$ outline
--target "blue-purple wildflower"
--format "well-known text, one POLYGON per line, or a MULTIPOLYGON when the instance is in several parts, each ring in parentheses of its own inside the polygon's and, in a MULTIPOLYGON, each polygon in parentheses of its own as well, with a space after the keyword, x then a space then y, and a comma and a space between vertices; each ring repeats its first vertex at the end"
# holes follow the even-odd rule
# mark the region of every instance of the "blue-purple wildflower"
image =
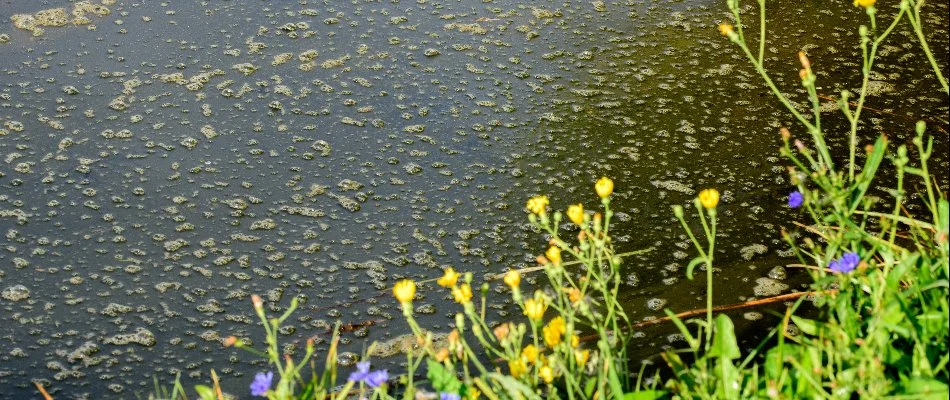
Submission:
POLYGON ((803 204, 804 200, 802 193, 797 190, 793 192, 788 196, 788 206, 791 208, 799 208, 803 204))
POLYGON ((250 386, 250 391, 253 396, 265 396, 267 392, 270 388, 272 384, 274 374, 271 371, 266 373, 257 373, 253 381, 250 386))
POLYGON ((461 398, 459 394, 453 393, 441 392, 440 395, 439 399, 442 400, 461 400, 461 398))
POLYGON ((370 371, 370 362, 366 361, 357 363, 357 371, 352 372, 348 378, 348 381, 355 382, 362 382, 373 388, 380 386, 388 380, 389 376, 387 370, 370 371))
POLYGON ((838 259, 831 261, 827 267, 832 271, 838 273, 846 273, 850 272, 856 268, 860 262, 860 256, 854 252, 847 252, 838 259))

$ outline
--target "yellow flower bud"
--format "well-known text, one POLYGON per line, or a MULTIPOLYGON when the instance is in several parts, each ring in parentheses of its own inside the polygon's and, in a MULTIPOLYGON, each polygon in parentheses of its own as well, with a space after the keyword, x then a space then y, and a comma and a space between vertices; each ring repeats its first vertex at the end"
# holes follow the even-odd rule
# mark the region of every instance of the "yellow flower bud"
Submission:
POLYGON ((542 330, 543 337, 545 342, 549 347, 553 347, 561 343, 562 339, 562 335, 566 332, 566 324, 564 320, 560 315, 551 320, 542 330))
POLYGON ((542 298, 537 296, 534 298, 525 300, 525 307, 524 314, 531 320, 536 322, 541 320, 546 310, 547 306, 542 298))
POLYGON ((574 352, 575 358, 576 361, 579 366, 582 366, 587 365, 586 364, 589 359, 590 355, 590 351, 588 350, 584 350, 582 351, 578 351, 574 352))
POLYGON ((397 282, 394 286, 393 291, 394 295, 399 302, 404 304, 409 303, 412 301, 415 295, 416 285, 414 281, 406 279, 397 282))
POLYGON ((509 334, 511 330, 510 323, 504 323, 499 325, 493 329, 493 333, 496 338, 500 341, 506 339, 509 334))
POLYGON ((533 363, 537 361, 540 352, 538 348, 532 344, 528 344, 521 352, 522 359, 528 363, 533 363))
POLYGON ((508 361, 509 371, 510 369, 510 375, 515 378, 518 378, 525 373, 526 369, 524 362, 519 359, 515 361, 508 361))
POLYGON ((436 353, 435 358, 438 362, 443 362, 449 358, 450 354, 448 348, 442 348, 436 353))
POLYGON ((547 196, 541 195, 532 198, 527 201, 526 207, 531 213, 539 215, 545 212, 546 208, 549 203, 547 196))
POLYGON ((437 283, 441 286, 447 288, 455 286, 460 276, 461 275, 451 267, 446 268, 442 277, 438 279, 437 283))
POLYGON ((606 198, 610 196, 613 192, 614 184, 611 179, 606 177, 601 177, 595 184, 595 190, 598 196, 602 198, 606 198))
POLYGON ((572 205, 568 207, 566 213, 569 219, 575 224, 580 225, 583 223, 584 212, 582 204, 575 204, 577 205, 572 205))
POLYGON ((545 253, 546 258, 553 264, 558 265, 561 263, 561 249, 556 246, 551 246, 545 253))
POLYGON ((229 336, 223 340, 222 345, 225 347, 229 347, 237 345, 239 343, 239 339, 237 337, 233 336, 229 336))
POLYGON ((569 287, 571 288, 564 288, 565 292, 567 292, 569 299, 572 303, 576 303, 582 299, 582 293, 579 289, 574 287, 569 287))
POLYGON ((723 23, 718 26, 720 32, 723 36, 727 36, 727 37, 734 33, 734 28, 731 24, 723 23))
POLYGON ((505 274, 504 279, 504 283, 513 289, 519 286, 521 280, 520 273, 516 270, 510 270, 505 274))
POLYGON ((709 209, 715 208, 718 204, 720 197, 719 192, 715 189, 705 189, 699 193, 698 197, 701 205, 706 208, 709 209))
POLYGON ((553 381, 554 377, 554 373, 553 369, 548 366, 542 366, 539 371, 539 375, 544 382, 546 383, 550 383, 553 381))
POLYGON ((854 6, 860 6, 866 8, 874 6, 876 2, 876 0, 854 0, 854 6))
POLYGON ((472 297, 472 291, 470 286, 467 282, 461 285, 452 289, 452 294, 456 302, 460 304, 466 304, 470 302, 472 297))
POLYGON ((477 400, 480 396, 481 392, 477 389, 474 387, 468 387, 467 390, 467 394, 466 398, 469 400, 477 400))

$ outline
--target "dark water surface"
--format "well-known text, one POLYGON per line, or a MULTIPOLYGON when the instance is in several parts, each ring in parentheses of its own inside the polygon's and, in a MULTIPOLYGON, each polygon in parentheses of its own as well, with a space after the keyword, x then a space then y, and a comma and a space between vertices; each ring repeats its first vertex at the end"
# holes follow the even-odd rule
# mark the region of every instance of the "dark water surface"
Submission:
MULTIPOLYGON (((527 224, 523 203, 534 194, 548 194, 556 210, 578 201, 594 209, 593 181, 604 174, 615 179, 616 245, 620 252, 655 247, 651 253, 626 260, 624 299, 634 320, 703 306, 704 283, 685 281, 683 269, 693 252, 668 207, 688 203, 704 187, 723 191, 717 303, 724 304, 801 287, 795 271, 772 270, 794 261, 776 232, 802 218, 785 207, 787 162, 778 158, 779 126, 804 136, 716 27, 728 15, 719 1, 536 2, 434 1, 271 2, 217 1, 115 2, 106 16, 89 15, 92 25, 47 27, 41 37, 13 27, 11 15, 74 5, 65 1, 0 3, 0 32, 10 37, 0 50, 0 290, 4 291, 0 332, 0 398, 31 396, 35 379, 60 398, 133 397, 150 389, 153 376, 168 383, 180 372, 187 386, 207 382, 214 367, 230 392, 243 395, 253 373, 264 368, 250 354, 220 347, 220 339, 232 334, 263 340, 248 297, 260 293, 276 313, 296 295, 306 299, 282 339, 293 345, 315 335, 325 347, 333 321, 368 326, 344 334, 345 351, 359 353, 373 340, 388 341, 408 332, 387 289, 399 278, 436 278, 445 265, 480 276, 532 264, 546 241, 527 224)), ((805 48, 819 74, 820 93, 830 96, 859 85, 855 28, 867 18, 847 2, 785 2, 769 15, 778 35, 767 44, 768 64, 782 89, 802 102, 796 53, 805 48)), ((948 108, 906 23, 886 45, 876 75, 863 135, 887 134, 897 143, 909 143, 916 118, 931 120, 941 154, 946 154, 948 108)), ((432 284, 422 287, 418 311, 425 325, 446 332, 457 308, 432 284)), ((929 5, 928 23, 938 61, 947 59, 947 3, 929 5)), ((636 356, 646 358, 679 340, 660 331, 643 333, 636 356)), ((843 120, 830 111, 825 122, 831 132, 843 132, 843 120)), ((931 167, 946 188, 946 156, 931 167)), ((489 313, 498 320, 511 314, 500 299, 489 313)), ((830 139, 838 149, 846 144, 844 134, 830 139)), ((495 299, 508 298, 504 289, 492 286, 495 299)))

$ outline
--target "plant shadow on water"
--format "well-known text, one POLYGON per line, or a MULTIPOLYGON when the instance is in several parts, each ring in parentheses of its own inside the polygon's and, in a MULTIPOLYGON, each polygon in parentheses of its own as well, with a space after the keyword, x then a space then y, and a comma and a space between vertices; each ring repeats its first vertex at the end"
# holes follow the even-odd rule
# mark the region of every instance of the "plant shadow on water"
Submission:
MULTIPOLYGON (((301 297, 301 306, 280 338, 301 350, 310 336, 320 353, 328 348, 334 321, 342 320, 341 359, 351 362, 373 340, 386 341, 411 331, 386 293, 394 280, 436 278, 447 265, 482 276, 535 264, 535 251, 545 243, 523 219, 523 199, 546 192, 557 205, 591 201, 587 186, 603 174, 615 177, 613 234, 617 251, 654 250, 624 259, 620 300, 632 321, 662 316, 662 308, 686 310, 704 306, 703 282, 682 280, 691 245, 668 210, 671 204, 688 205, 700 188, 715 186, 723 189, 720 214, 731 222, 720 227, 715 305, 754 299, 761 278, 774 279, 765 286, 802 290, 809 277, 795 269, 770 277, 774 267, 796 262, 776 232, 800 215, 783 206, 791 184, 784 177, 786 162, 777 158, 778 128, 793 122, 760 85, 754 73, 715 30, 728 12, 719 2, 636 2, 599 6, 542 2, 532 7, 468 1, 452 4, 359 4, 128 3, 108 1, 108 15, 88 15, 90 25, 45 26, 40 36, 5 23, 0 30, 10 40, 0 45, 0 145, 6 162, 0 165, 0 212, 3 229, 0 290, 15 289, 0 304, 9 320, 0 349, 0 394, 13 398, 34 395, 33 379, 59 396, 129 396, 180 373, 184 384, 206 383, 213 366, 228 391, 242 394, 261 365, 234 349, 221 350, 220 341, 229 334, 253 337, 260 326, 246 312, 250 294, 262 294, 271 312, 282 312, 292 297, 301 297)), ((813 60, 825 60, 822 96, 861 85, 858 68, 842 61, 854 59, 855 27, 864 20, 845 1, 820 10, 789 2, 770 13, 770 23, 797 27, 770 39, 765 53, 792 99, 806 104, 796 73, 778 74, 804 48, 813 60)), ((903 143, 903 115, 926 119, 946 133, 947 101, 916 92, 927 65, 908 48, 884 46, 880 72, 867 106, 876 110, 860 133, 866 143, 882 132, 903 143)), ((421 324, 445 335, 452 327, 451 296, 417 298, 416 315, 421 324)), ((654 356, 679 338, 662 326, 631 343, 631 360, 654 356)), ((934 4, 926 16, 934 38, 946 38, 946 4, 934 4)), ((947 171, 947 135, 936 135, 934 170, 947 171)), ((521 314, 508 302, 489 307, 492 321, 521 314)), ((0 16, 39 12, 41 6, 25 2, 11 4, 0 16)), ((828 139, 835 159, 846 159, 847 139, 843 136, 828 139)), ((946 40, 932 40, 938 59, 947 59, 946 40)), ((828 116, 826 131, 847 127, 847 121, 828 116)), ((756 322, 735 318, 739 331, 755 331, 756 322)), ((41 7, 75 7, 70 1, 53 1, 41 7)), ((946 174, 936 176, 941 189, 948 187, 946 174)), ((525 276, 526 286, 539 284, 537 277, 525 276)))

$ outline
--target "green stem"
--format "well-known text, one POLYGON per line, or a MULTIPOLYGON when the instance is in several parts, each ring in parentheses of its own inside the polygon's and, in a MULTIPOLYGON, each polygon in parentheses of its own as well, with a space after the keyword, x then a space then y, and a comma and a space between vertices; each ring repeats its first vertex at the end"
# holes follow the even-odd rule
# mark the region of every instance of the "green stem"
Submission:
POLYGON ((939 66, 930 49, 922 30, 922 26, 920 16, 920 9, 923 5, 923 0, 914 5, 914 12, 907 15, 921 44, 921 46, 927 57, 937 78, 945 93, 950 94, 950 88, 948 88, 948 81, 943 75, 939 66))

